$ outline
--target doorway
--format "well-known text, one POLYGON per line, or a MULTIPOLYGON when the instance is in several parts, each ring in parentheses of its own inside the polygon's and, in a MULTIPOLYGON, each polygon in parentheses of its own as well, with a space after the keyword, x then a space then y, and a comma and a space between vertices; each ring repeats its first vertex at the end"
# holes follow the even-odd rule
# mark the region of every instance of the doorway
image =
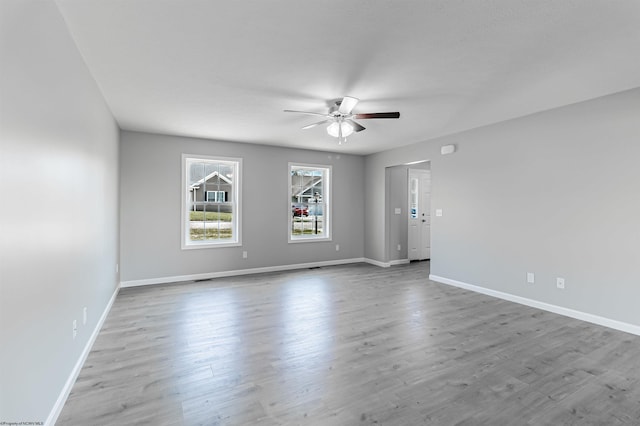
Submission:
POLYGON ((407 237, 408 245, 407 255, 409 260, 425 260, 430 259, 430 246, 431 234, 430 229, 431 219, 430 215, 431 193, 431 171, 422 169, 409 169, 408 178, 408 213, 409 211, 407 237))

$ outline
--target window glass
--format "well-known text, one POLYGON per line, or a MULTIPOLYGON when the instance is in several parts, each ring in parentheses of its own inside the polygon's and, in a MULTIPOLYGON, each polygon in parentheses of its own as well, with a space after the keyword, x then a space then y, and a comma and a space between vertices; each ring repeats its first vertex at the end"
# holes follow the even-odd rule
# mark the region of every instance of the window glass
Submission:
POLYGON ((194 157, 184 155, 183 159, 184 181, 183 189, 184 193, 182 244, 183 248, 192 248, 240 244, 239 210, 240 206, 240 199, 239 195, 240 187, 239 180, 241 163, 240 159, 235 159, 208 157, 194 157))
POLYGON ((330 202, 329 198, 331 166, 325 166, 307 165, 290 163, 289 168, 290 183, 289 200, 291 206, 289 236, 290 242, 326 239, 330 239, 330 202))

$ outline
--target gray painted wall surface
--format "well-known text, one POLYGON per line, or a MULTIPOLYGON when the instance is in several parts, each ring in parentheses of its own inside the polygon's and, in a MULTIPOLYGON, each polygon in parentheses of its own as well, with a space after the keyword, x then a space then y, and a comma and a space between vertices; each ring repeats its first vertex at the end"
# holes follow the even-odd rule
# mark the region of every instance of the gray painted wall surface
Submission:
POLYGON ((364 157, 358 156, 189 138, 130 132, 121 132, 121 281, 141 280, 312 262, 363 257, 364 157), (180 242, 181 210, 181 157, 182 153, 212 156, 239 157, 243 159, 242 194, 242 247, 182 250, 180 242), (288 196, 288 162, 308 163, 333 166, 332 186, 333 194, 332 205, 333 241, 323 242, 288 243, 288 216, 292 213, 288 196), (248 251, 248 259, 242 259, 242 251, 248 251), (335 244, 340 244, 340 251, 336 251, 335 244))
POLYGON ((408 166, 394 166, 386 169, 386 179, 387 189, 386 206, 387 252, 389 261, 407 259, 408 195, 408 166), (395 214, 395 208, 401 208, 401 214, 395 214), (400 244, 400 250, 396 249, 400 244))
MULTIPOLYGON (((381 188, 387 188, 392 183, 387 179, 388 173, 387 168, 398 166, 415 161, 426 161, 440 156, 438 142, 425 142, 411 145, 367 156, 365 160, 365 180, 366 184, 365 201, 365 257, 376 261, 385 262, 396 259, 397 254, 391 254, 393 235, 389 233, 392 221, 386 213, 392 201, 387 195, 388 191, 381 188), (386 229, 386 232, 375 232, 379 229, 386 229)), ((397 179, 393 178, 392 191, 399 191, 397 179)), ((392 225, 399 230, 401 224, 392 225)), ((437 178, 432 174, 432 182, 437 178)), ((432 200, 433 192, 437 190, 432 186, 432 200)), ((413 168, 420 168, 421 166, 414 165, 413 168)))
POLYGON ((42 421, 46 420, 117 286, 115 270, 118 254, 118 129, 94 81, 87 70, 53 1, 10 1, 2 0, 0 15, 0 61, 2 65, 0 116, 0 200, 0 334, 0 421, 42 421), (78 319, 78 334, 75 341, 72 336, 72 322, 78 319), (82 311, 85 305, 88 309, 88 324, 82 324, 82 311))
MULTIPOLYGON (((607 97, 361 158, 327 153, 126 132, 122 133, 122 227, 122 281, 361 257, 389 261, 384 168, 419 160, 432 160, 432 209, 443 208, 443 218, 432 217, 432 274, 638 325, 640 292, 635 266, 640 260, 640 167, 636 164, 640 155, 640 88, 607 97), (243 248, 180 250, 180 153, 244 157, 243 248), (332 242, 287 244, 287 163, 291 161, 333 165, 334 225, 332 242), (440 157, 440 145, 457 144, 457 154, 440 157), (564 292, 554 288, 557 275, 567 279, 564 292), (536 284, 525 284, 525 272, 536 272, 536 284), (250 258, 241 259, 245 249, 250 258)), ((53 1, 3 0, 0 4, 0 59, 2 63, 0 133, 0 311, 0 421, 45 421, 117 285, 118 233, 118 129, 82 60, 53 1), (71 322, 78 319, 78 337, 72 339, 71 322), (82 307, 88 307, 88 324, 82 325, 82 307)))
POLYGON ((382 211, 385 204, 379 189, 384 184, 385 166, 421 159, 432 159, 432 253, 431 272, 435 275, 640 326, 640 286, 636 268, 640 261, 640 169, 638 162, 640 155, 640 88, 621 93, 370 156, 366 158, 367 212, 375 213, 366 217, 366 257, 383 260, 385 242, 369 232, 385 219, 375 212, 382 211), (438 150, 445 144, 456 144, 457 153, 442 157, 438 150), (556 277, 566 278, 565 291, 556 288, 556 277), (526 272, 535 272, 536 284, 526 284, 526 272), (434 209, 443 209, 443 217, 435 217, 434 209))

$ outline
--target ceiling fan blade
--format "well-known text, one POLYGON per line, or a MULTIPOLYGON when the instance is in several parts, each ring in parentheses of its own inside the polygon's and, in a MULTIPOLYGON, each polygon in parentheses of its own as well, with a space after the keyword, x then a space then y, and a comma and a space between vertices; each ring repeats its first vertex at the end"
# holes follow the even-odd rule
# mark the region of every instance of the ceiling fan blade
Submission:
POLYGON ((350 114, 353 109, 359 101, 359 99, 347 96, 342 99, 338 110, 340 114, 350 114))
POLYGON ((396 119, 400 117, 400 113, 398 112, 383 112, 379 113, 372 113, 354 114, 353 118, 360 119, 385 119, 389 118, 392 119, 396 119))
POLYGON ((324 113, 320 113, 304 111, 288 110, 284 110, 284 112, 302 113, 303 114, 316 115, 326 117, 330 116, 329 115, 324 113))
POLYGON ((356 132, 359 132, 366 129, 366 128, 361 125, 353 120, 348 119, 344 121, 348 122, 353 128, 355 133, 356 132))
POLYGON ((302 129, 306 130, 325 123, 332 121, 333 120, 325 120, 318 122, 302 127, 302 129))

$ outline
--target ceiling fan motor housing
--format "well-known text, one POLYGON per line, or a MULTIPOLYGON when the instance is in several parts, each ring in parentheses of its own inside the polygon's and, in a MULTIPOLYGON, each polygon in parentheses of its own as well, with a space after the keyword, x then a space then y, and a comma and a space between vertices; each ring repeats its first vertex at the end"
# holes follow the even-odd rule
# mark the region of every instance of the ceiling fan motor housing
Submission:
POLYGON ((338 110, 341 104, 341 101, 336 101, 334 105, 329 108, 329 115, 338 116, 336 115, 341 115, 338 110))

